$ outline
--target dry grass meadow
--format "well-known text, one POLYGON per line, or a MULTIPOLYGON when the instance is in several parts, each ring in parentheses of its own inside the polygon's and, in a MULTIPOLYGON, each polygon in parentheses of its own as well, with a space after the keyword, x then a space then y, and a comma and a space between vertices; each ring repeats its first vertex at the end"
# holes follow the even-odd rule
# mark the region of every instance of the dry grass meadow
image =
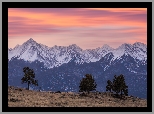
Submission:
POLYGON ((128 96, 124 99, 120 100, 119 98, 115 98, 111 96, 107 93, 98 93, 100 92, 95 93, 91 93, 86 96, 81 96, 81 94, 77 93, 76 94, 72 92, 65 92, 57 93, 49 91, 47 92, 43 92, 28 90, 21 88, 17 88, 10 86, 8 88, 8 107, 147 107, 147 101, 144 99, 136 98, 128 96))

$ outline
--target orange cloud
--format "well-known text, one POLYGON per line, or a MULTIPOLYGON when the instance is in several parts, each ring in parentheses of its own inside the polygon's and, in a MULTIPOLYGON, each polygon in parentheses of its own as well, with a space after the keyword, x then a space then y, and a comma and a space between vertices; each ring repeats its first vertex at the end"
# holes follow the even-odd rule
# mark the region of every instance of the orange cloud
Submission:
MULTIPOLYGON (((98 41, 112 42, 114 36, 118 43, 119 42, 127 36, 128 36, 127 42, 140 41, 146 42, 146 33, 147 23, 146 16, 147 16, 146 12, 147 8, 84 8, 60 9, 56 8, 46 9, 16 8, 9 8, 8 11, 8 34, 9 38, 21 37, 25 37, 24 38, 33 36, 34 38, 39 37, 40 40, 42 36, 40 37, 41 34, 45 36, 50 41, 49 39, 52 39, 52 44, 59 42, 60 46, 64 43, 56 40, 57 39, 61 39, 66 41, 64 45, 68 44, 67 45, 71 43, 80 42, 79 44, 84 41, 79 41, 84 39, 87 43, 87 40, 92 41, 96 39, 98 39, 98 41), (63 38, 69 38, 69 41, 68 41, 63 38), (107 38, 102 40, 101 39, 101 38, 107 38), (135 26, 137 28, 132 28, 135 26), (92 38, 90 40, 87 38, 92 38), (123 27, 125 28, 127 29, 123 29, 123 27), (104 27, 103 29, 101 28, 104 27)), ((96 44, 92 44, 94 45, 92 46, 97 47, 96 44)), ((51 43, 45 42, 49 44, 51 43)), ((85 48, 87 47, 86 45, 85 48)))
POLYGON ((105 10, 103 11, 107 10, 105 11, 118 12, 140 12, 147 11, 147 8, 86 8, 84 9, 97 10, 105 10))
MULTIPOLYGON (((51 12, 52 13, 42 13, 26 12, 23 13, 21 9, 21 11, 16 9, 9 9, 8 16, 11 17, 21 17, 26 18, 32 20, 34 20, 33 23, 27 22, 29 24, 38 24, 37 21, 40 20, 39 23, 41 25, 47 24, 51 24, 59 26, 99 26, 101 24, 107 24, 103 22, 109 22, 113 24, 117 24, 118 20, 119 22, 118 24, 124 25, 125 24, 131 25, 129 24, 135 25, 133 24, 140 26, 144 26, 147 24, 144 22, 140 22, 134 18, 134 19, 131 20, 126 18, 127 19, 123 19, 124 17, 119 18, 119 17, 114 16, 110 15, 111 16, 106 16, 102 15, 101 17, 93 17, 91 14, 91 18, 86 18, 81 15, 68 15, 57 15, 51 12), (114 17, 114 21, 113 19, 114 17)), ((134 7, 133 9, 122 9, 114 8, 116 9, 104 8, 91 8, 94 10, 102 10, 115 12, 122 11, 133 11, 134 7)), ((140 8, 139 11, 144 11, 147 9, 144 9, 140 8)), ((9 19, 9 22, 11 22, 13 21, 9 19)))

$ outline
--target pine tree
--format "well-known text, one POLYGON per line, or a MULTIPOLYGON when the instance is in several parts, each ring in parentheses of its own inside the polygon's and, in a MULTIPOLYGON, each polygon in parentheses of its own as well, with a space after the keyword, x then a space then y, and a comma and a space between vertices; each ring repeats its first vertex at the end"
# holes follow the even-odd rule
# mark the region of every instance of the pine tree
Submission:
POLYGON ((112 83, 109 79, 107 82, 108 85, 106 87, 106 91, 110 91, 111 93, 112 87, 112 83))
POLYGON ((35 76, 35 74, 32 68, 31 70, 29 67, 24 67, 23 70, 24 74, 25 73, 23 78, 21 80, 23 81, 20 83, 28 83, 28 91, 29 89, 29 85, 32 84, 36 86, 38 86, 38 80, 34 80, 35 76))
POLYGON ((96 90, 96 87, 97 85, 94 79, 91 74, 86 74, 85 77, 86 78, 84 78, 80 81, 80 85, 79 88, 80 88, 79 92, 88 92, 88 95, 90 91, 96 90))
POLYGON ((121 93, 121 98, 123 93, 124 95, 128 96, 128 86, 126 86, 125 80, 123 75, 121 74, 120 76, 117 76, 115 75, 112 83, 110 80, 107 81, 108 85, 106 87, 107 92, 109 90, 111 93, 111 89, 113 91, 118 95, 118 93, 121 93))

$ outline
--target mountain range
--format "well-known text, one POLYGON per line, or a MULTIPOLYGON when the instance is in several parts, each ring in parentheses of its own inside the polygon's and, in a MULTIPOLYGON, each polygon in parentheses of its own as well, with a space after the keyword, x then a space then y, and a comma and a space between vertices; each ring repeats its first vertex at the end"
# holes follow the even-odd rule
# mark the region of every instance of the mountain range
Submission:
MULTIPOLYGON (((12 49, 8 47, 8 84, 11 85, 23 87, 28 86, 25 84, 21 84, 21 79, 24 75, 22 71, 23 67, 27 66, 31 68, 35 71, 36 77, 39 81, 39 86, 42 90, 63 91, 71 91, 78 92, 80 80, 84 77, 84 75, 88 73, 93 75, 96 81, 97 85, 97 91, 105 91, 106 89, 107 80, 113 80, 114 75, 118 75, 123 74, 125 77, 125 81, 129 88, 128 89, 129 95, 137 96, 143 98, 147 98, 147 45, 143 43, 139 42, 135 42, 133 45, 125 43, 115 49, 106 44, 101 47, 94 49, 88 49, 84 50, 75 44, 67 46, 57 46, 49 47, 45 45, 38 43, 31 38, 21 45, 17 45, 12 49)), ((37 87, 33 87, 33 89, 37 89, 37 87)))

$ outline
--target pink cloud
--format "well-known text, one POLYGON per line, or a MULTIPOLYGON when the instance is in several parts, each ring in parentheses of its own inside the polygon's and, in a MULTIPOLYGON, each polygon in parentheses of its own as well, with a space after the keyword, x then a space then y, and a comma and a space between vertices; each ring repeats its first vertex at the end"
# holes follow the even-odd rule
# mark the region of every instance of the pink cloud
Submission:
POLYGON ((74 8, 70 9, 64 8, 65 9, 53 8, 49 9, 45 8, 46 9, 24 8, 15 8, 13 9, 9 9, 8 24, 8 34, 10 42, 9 41, 9 46, 13 47, 19 40, 14 41, 11 46, 12 39, 16 39, 22 37, 23 41, 20 40, 20 43, 25 41, 24 40, 28 38, 33 37, 38 41, 44 41, 45 45, 67 45, 75 43, 84 48, 84 49, 89 48, 94 48, 102 46, 104 44, 111 44, 111 47, 115 47, 123 42, 128 43, 134 41, 140 41, 146 44, 146 25, 147 21, 146 16, 146 9, 126 9, 122 10, 118 9, 111 10, 113 9, 94 9, 74 8))

